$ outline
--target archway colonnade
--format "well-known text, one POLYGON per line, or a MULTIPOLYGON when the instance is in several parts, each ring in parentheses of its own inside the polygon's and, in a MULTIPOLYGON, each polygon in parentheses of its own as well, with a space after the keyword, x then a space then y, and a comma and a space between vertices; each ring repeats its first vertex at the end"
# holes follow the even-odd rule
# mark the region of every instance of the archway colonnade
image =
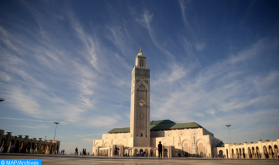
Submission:
MULTIPOLYGON (((119 157, 157 157, 159 156, 158 149, 154 147, 124 147, 124 145, 110 145, 109 147, 103 146, 98 146, 95 148, 94 155, 96 156, 100 156, 119 157)), ((174 149, 172 146, 163 146, 162 156, 166 158, 168 158, 172 157, 172 153, 174 149)))
POLYGON ((231 144, 225 144, 225 147, 217 147, 217 153, 219 154, 214 157, 230 158, 234 158, 253 159, 279 159, 279 153, 278 149, 279 143, 279 138, 278 136, 276 141, 269 141, 268 139, 264 142, 260 139, 259 138, 258 143, 249 142, 251 143, 244 142, 244 144, 235 144, 237 143, 231 144))
POLYGON ((23 138, 22 135, 15 136, 11 136, 12 132, 7 132, 6 136, 5 134, 4 136, 4 130, 0 130, 0 152, 3 153, 28 153, 47 154, 58 154, 59 152, 60 145, 60 141, 46 140, 43 141, 40 137, 38 141, 36 138, 29 139, 28 137, 30 136, 26 135, 23 138))

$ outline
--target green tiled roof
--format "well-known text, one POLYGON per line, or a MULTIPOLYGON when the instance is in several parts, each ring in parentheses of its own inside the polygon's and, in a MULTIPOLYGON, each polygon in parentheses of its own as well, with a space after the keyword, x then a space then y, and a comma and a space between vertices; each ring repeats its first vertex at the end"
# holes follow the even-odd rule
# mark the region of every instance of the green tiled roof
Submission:
POLYGON ((220 142, 215 146, 218 147, 225 147, 225 145, 222 141, 220 142))
POLYGON ((130 127, 121 127, 119 128, 115 128, 109 131, 108 133, 121 133, 130 132, 130 127))
POLYGON ((163 124, 171 124, 176 123, 170 120, 158 120, 156 121, 150 121, 150 125, 154 125, 163 124))
MULTIPOLYGON (((186 128, 204 128, 198 124, 194 122, 188 122, 180 123, 176 123, 170 120, 158 120, 156 121, 151 121, 150 124, 150 131, 167 130, 173 129, 186 128)), ((130 127, 122 127, 120 128, 115 128, 109 131, 108 133, 121 133, 130 132, 130 127)))

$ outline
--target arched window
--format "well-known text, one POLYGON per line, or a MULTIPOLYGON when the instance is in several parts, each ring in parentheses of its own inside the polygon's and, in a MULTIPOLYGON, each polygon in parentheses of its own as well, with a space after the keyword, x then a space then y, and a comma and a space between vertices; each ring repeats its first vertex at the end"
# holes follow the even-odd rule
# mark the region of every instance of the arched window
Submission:
POLYGON ((141 132, 141 137, 143 137, 143 134, 141 132))
POLYGON ((144 65, 144 59, 140 59, 140 66, 143 67, 144 65))

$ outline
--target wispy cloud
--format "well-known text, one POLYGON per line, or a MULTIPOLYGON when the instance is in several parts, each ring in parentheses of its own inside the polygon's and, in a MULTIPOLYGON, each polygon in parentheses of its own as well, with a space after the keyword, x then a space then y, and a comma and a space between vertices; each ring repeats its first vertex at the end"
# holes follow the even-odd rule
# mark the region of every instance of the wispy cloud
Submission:
POLYGON ((83 30, 83 28, 80 24, 74 13, 70 11, 68 11, 68 15, 71 21, 73 29, 75 30, 79 38, 82 42, 85 49, 85 52, 81 51, 79 53, 85 57, 96 70, 100 71, 100 67, 102 66, 98 65, 97 47, 97 45, 93 38, 83 30))
POLYGON ((174 67, 172 72, 166 73, 157 77, 160 77, 152 83, 152 88, 154 92, 152 95, 152 100, 154 104, 155 111, 153 111, 152 116, 158 118, 168 115, 170 109, 174 112, 170 115, 181 121, 186 120, 192 120, 196 118, 193 116, 203 117, 205 111, 209 114, 214 115, 220 111, 243 110, 247 111, 256 105, 262 104, 273 103, 276 96, 272 93, 264 93, 259 94, 257 90, 262 88, 270 91, 279 90, 275 85, 269 86, 278 80, 277 72, 272 72, 266 75, 259 76, 257 75, 250 75, 244 79, 246 73, 235 67, 252 58, 256 58, 263 50, 269 46, 267 42, 261 40, 248 48, 240 52, 236 55, 231 56, 226 59, 217 62, 213 65, 199 70, 198 72, 190 68, 186 68, 182 63, 180 67, 174 67), (261 84, 260 87, 253 84, 257 81, 256 85, 261 84), (164 86, 164 90, 162 92, 162 86, 164 86), (244 90, 248 93, 243 94, 244 90), (191 74, 195 71, 195 75, 191 74), (183 115, 187 113, 187 117, 183 115), (252 95, 256 93, 258 95, 252 95))
MULTIPOLYGON (((49 122, 53 123, 55 121, 51 121, 39 120, 30 119, 16 118, 4 117, 0 117, 1 119, 12 120, 21 120, 25 121, 40 122, 49 122)), ((60 124, 67 124, 67 122, 60 122, 60 124)))
POLYGON ((40 125, 33 126, 19 125, 18 125, 14 127, 19 127, 33 129, 44 129, 49 128, 47 125, 43 124, 38 124, 40 125))
POLYGON ((154 44, 163 54, 167 55, 172 58, 173 58, 173 55, 166 49, 161 45, 163 44, 159 44, 156 39, 155 39, 153 30, 151 26, 152 18, 153 18, 153 14, 149 13, 151 12, 147 10, 144 10, 142 16, 141 14, 139 18, 136 18, 136 21, 141 25, 148 30, 150 36, 154 44))
POLYGON ((186 13, 188 7, 189 9, 189 7, 191 3, 191 1, 189 0, 179 0, 179 5, 182 13, 183 21, 188 30, 190 34, 193 34, 194 33, 192 28, 191 25, 191 24, 188 19, 186 13))

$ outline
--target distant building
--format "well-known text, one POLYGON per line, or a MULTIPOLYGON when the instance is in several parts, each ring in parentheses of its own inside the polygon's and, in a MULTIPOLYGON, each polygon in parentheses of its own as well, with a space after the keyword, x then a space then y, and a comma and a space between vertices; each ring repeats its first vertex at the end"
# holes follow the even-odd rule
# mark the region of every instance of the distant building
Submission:
POLYGON ((58 154, 60 146, 60 141, 48 140, 43 140, 40 137, 38 141, 36 138, 29 139, 28 137, 30 136, 26 135, 23 139, 22 135, 14 136, 11 135, 11 132, 7 132, 6 136, 5 134, 4 136, 4 130, 0 130, 0 139, 1 141, 0 152, 5 153, 10 153, 12 144, 15 144, 15 148, 13 149, 13 153, 28 153, 28 149, 24 147, 26 145, 25 144, 30 146, 30 153, 49 154, 58 154))
POLYGON ((132 71, 131 90, 131 102, 130 123, 130 127, 115 128, 108 132, 108 134, 103 134, 101 140, 93 140, 93 148, 92 152, 96 156, 101 155, 108 156, 112 156, 116 155, 121 156, 132 156, 141 155, 145 152, 149 157, 152 151, 152 156, 158 155, 157 146, 160 140, 163 146, 163 157, 171 157, 181 155, 208 157, 212 157, 214 147, 222 141, 215 138, 213 134, 195 122, 176 123, 170 120, 166 120, 150 121, 150 68, 146 66, 146 57, 140 48, 140 51, 136 57, 135 65, 132 71))
POLYGON ((258 140, 258 143, 250 142, 251 143, 244 142, 244 144, 235 144, 237 143, 229 144, 225 144, 221 143, 219 144, 213 149, 214 155, 217 155, 218 157, 233 158, 237 158, 256 159, 278 159, 279 153, 278 154, 279 137, 277 137, 277 141, 273 141, 265 140, 265 142, 262 142, 262 138, 258 140))

